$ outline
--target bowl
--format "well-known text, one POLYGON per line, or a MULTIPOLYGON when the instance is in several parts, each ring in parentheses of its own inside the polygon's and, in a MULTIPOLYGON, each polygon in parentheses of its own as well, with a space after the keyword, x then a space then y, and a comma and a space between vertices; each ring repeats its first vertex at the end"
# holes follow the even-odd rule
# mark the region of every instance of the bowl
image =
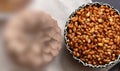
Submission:
MULTIPOLYGON (((90 5, 106 5, 111 8, 113 9, 120 15, 119 11, 116 9, 114 9, 111 5, 104 3, 98 2, 95 2, 91 3, 85 4, 76 9, 69 17, 67 20, 64 31, 64 36, 65 44, 67 48, 70 52, 72 55, 73 52, 70 48, 70 47, 67 41, 68 41, 67 34, 68 33, 67 30, 67 26, 71 19, 75 14, 77 11, 82 9, 90 5)), ((94 68, 104 68, 110 66, 114 64, 118 64, 116 63, 120 62, 120 56, 119 54, 118 58, 113 61, 109 62, 108 64, 100 65, 95 65, 89 64, 83 61, 79 58, 77 58, 77 57, 73 55, 73 58, 78 61, 78 62, 84 64, 82 65, 94 68)))

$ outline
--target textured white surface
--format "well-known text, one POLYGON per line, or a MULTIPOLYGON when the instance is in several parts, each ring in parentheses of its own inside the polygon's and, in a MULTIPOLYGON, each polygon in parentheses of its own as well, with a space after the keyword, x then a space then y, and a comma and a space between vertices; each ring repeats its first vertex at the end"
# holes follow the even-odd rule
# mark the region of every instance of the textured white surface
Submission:
MULTIPOLYGON (((33 2, 31 6, 30 4, 30 8, 38 10, 43 10, 52 15, 58 22, 58 24, 62 31, 62 35, 63 33, 65 22, 70 14, 77 8, 83 4, 90 2, 92 1, 90 0, 33 0, 33 2)), ((39 70, 27 70, 28 71, 106 71, 109 69, 93 69, 88 67, 84 67, 84 66, 73 59, 68 50, 66 50, 66 47, 65 49, 64 44, 60 53, 51 63, 47 65, 41 70, 37 69, 39 70)), ((2 44, 1 43, 3 42, 0 42, 1 47, 0 48, 0 71, 27 71, 25 70, 20 68, 19 68, 12 64, 6 56, 3 50, 2 44)), ((3 37, 1 36, 0 36, 1 38, 3 37)))

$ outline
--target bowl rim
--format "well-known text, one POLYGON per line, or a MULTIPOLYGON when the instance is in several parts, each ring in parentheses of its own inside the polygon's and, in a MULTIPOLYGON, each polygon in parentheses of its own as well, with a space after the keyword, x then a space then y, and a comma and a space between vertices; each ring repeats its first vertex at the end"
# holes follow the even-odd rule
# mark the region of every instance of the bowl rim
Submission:
MULTIPOLYGON (((78 8, 74 10, 68 18, 65 25, 64 32, 64 37, 65 45, 69 51, 71 55, 72 53, 72 49, 71 51, 69 44, 68 46, 67 40, 68 40, 66 36, 67 34, 67 25, 70 21, 71 17, 73 17, 76 12, 77 11, 84 8, 85 7, 91 5, 96 5, 97 4, 102 5, 106 5, 113 9, 120 15, 120 13, 117 9, 113 8, 114 7, 109 4, 101 2, 93 2, 91 3, 83 4, 83 5, 78 7, 78 8)), ((81 63, 85 66, 95 68, 105 68, 112 65, 117 64, 119 61, 120 63, 120 54, 117 59, 108 63, 109 64, 101 65, 94 65, 83 62, 81 59, 79 59, 73 55, 72 55, 75 60, 79 61, 79 63, 81 63)))

